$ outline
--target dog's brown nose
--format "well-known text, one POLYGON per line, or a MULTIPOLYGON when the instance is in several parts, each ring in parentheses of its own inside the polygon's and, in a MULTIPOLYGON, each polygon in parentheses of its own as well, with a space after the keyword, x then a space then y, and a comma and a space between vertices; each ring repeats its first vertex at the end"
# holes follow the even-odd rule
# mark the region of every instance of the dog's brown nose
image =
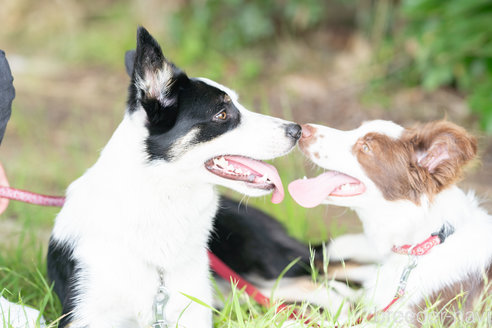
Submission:
POLYGON ((302 135, 301 140, 307 141, 308 139, 312 138, 316 131, 316 129, 310 125, 308 124, 303 124, 305 125, 301 125, 302 129, 302 135))
POLYGON ((316 140, 315 133, 316 135, 316 128, 308 124, 303 124, 305 125, 301 125, 302 129, 302 135, 300 139, 299 140, 299 147, 303 152, 307 154, 309 146, 312 143, 316 140))

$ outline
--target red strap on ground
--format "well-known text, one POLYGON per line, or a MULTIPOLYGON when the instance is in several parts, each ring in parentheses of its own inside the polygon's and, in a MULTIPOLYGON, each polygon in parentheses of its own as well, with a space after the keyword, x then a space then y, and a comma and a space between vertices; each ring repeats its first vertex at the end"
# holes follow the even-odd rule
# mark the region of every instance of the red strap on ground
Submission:
POLYGON ((379 311, 374 313, 369 314, 365 319, 364 321, 364 318, 359 318, 356 322, 355 324, 357 325, 362 323, 365 321, 369 321, 373 319, 378 313, 384 313, 388 311, 400 297, 395 297, 386 307, 379 311))
POLYGON ((209 251, 208 254, 211 268, 220 276, 227 281, 232 280, 240 290, 244 288, 246 293, 262 306, 269 307, 271 306, 269 298, 265 296, 255 287, 247 282, 240 276, 230 268, 221 260, 214 254, 209 251))
MULTIPOLYGON (((226 265, 223 261, 219 259, 216 255, 209 251, 208 253, 211 267, 217 274, 227 281, 232 281, 240 289, 244 289, 247 294, 251 297, 259 304, 267 308, 271 307, 273 305, 268 297, 264 296, 258 289, 248 282, 226 265)), ((290 314, 289 318, 294 320, 303 319, 305 324, 309 324, 310 322, 303 314, 298 312, 297 310, 293 309, 291 314, 290 314)), ((278 305, 276 311, 279 312, 289 309, 288 305, 282 303, 278 305)))

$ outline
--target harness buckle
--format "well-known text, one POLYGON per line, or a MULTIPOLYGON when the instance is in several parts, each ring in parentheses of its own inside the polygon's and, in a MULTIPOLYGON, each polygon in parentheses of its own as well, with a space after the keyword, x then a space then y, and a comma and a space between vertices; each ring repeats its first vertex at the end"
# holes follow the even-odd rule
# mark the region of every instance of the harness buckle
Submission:
POLYGON ((165 308, 169 300, 169 292, 164 283, 164 270, 161 268, 158 269, 159 281, 159 286, 156 295, 155 294, 153 305, 154 323, 152 324, 152 328, 168 328, 168 324, 165 313, 165 308))
POLYGON ((400 277, 400 281, 395 296, 395 298, 399 298, 403 296, 407 285, 408 279, 413 269, 417 266, 418 262, 418 257, 414 255, 409 255, 409 261, 407 265, 405 267, 400 277))
POLYGON ((165 314, 165 307, 169 299, 169 293, 166 287, 160 285, 157 293, 154 299, 153 308, 154 318, 154 322, 152 325, 153 328, 167 328, 168 325, 165 314))

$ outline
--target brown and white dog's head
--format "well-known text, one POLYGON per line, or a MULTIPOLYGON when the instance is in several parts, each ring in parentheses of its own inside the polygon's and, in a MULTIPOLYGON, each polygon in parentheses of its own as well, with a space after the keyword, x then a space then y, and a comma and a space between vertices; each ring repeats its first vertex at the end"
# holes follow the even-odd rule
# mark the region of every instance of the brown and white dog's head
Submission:
POLYGON ((343 131, 309 123, 303 126, 303 135, 298 146, 308 158, 327 171, 315 178, 296 180, 289 185, 289 190, 293 198, 303 207, 312 207, 322 204, 332 204, 357 208, 369 205, 381 199, 388 201, 406 200, 419 205, 424 196, 430 200, 441 191, 457 182, 461 175, 463 166, 476 156, 477 148, 477 140, 460 127, 447 121, 438 121, 406 129, 392 122, 377 120, 363 123, 359 128, 349 131, 343 131))

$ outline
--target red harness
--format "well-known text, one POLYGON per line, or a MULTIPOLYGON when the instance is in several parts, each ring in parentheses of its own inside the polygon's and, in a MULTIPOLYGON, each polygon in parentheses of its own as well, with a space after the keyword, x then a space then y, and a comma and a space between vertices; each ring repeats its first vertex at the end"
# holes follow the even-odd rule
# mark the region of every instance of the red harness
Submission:
POLYGON ((413 246, 412 245, 392 246, 392 252, 404 255, 409 255, 420 256, 425 255, 435 246, 440 245, 441 241, 439 237, 435 235, 431 235, 431 236, 421 243, 417 244, 413 246))
POLYGON ((448 224, 444 224, 441 228, 439 232, 432 233, 431 236, 422 242, 413 246, 412 245, 392 246, 392 252, 404 255, 410 255, 419 256, 426 255, 433 247, 443 243, 448 236, 454 233, 454 228, 448 224))
MULTIPOLYGON (((432 233, 430 237, 418 244, 412 245, 393 246, 391 250, 395 253, 409 256, 409 262, 404 269, 401 275, 398 287, 394 297, 390 303, 379 312, 386 312, 404 295, 408 279, 412 270, 417 266, 417 262, 418 256, 423 256, 430 252, 431 249, 436 246, 443 243, 448 236, 454 233, 454 228, 448 224, 444 224, 438 232, 432 233)), ((367 320, 371 319, 377 314, 375 313, 368 315, 367 320)))

